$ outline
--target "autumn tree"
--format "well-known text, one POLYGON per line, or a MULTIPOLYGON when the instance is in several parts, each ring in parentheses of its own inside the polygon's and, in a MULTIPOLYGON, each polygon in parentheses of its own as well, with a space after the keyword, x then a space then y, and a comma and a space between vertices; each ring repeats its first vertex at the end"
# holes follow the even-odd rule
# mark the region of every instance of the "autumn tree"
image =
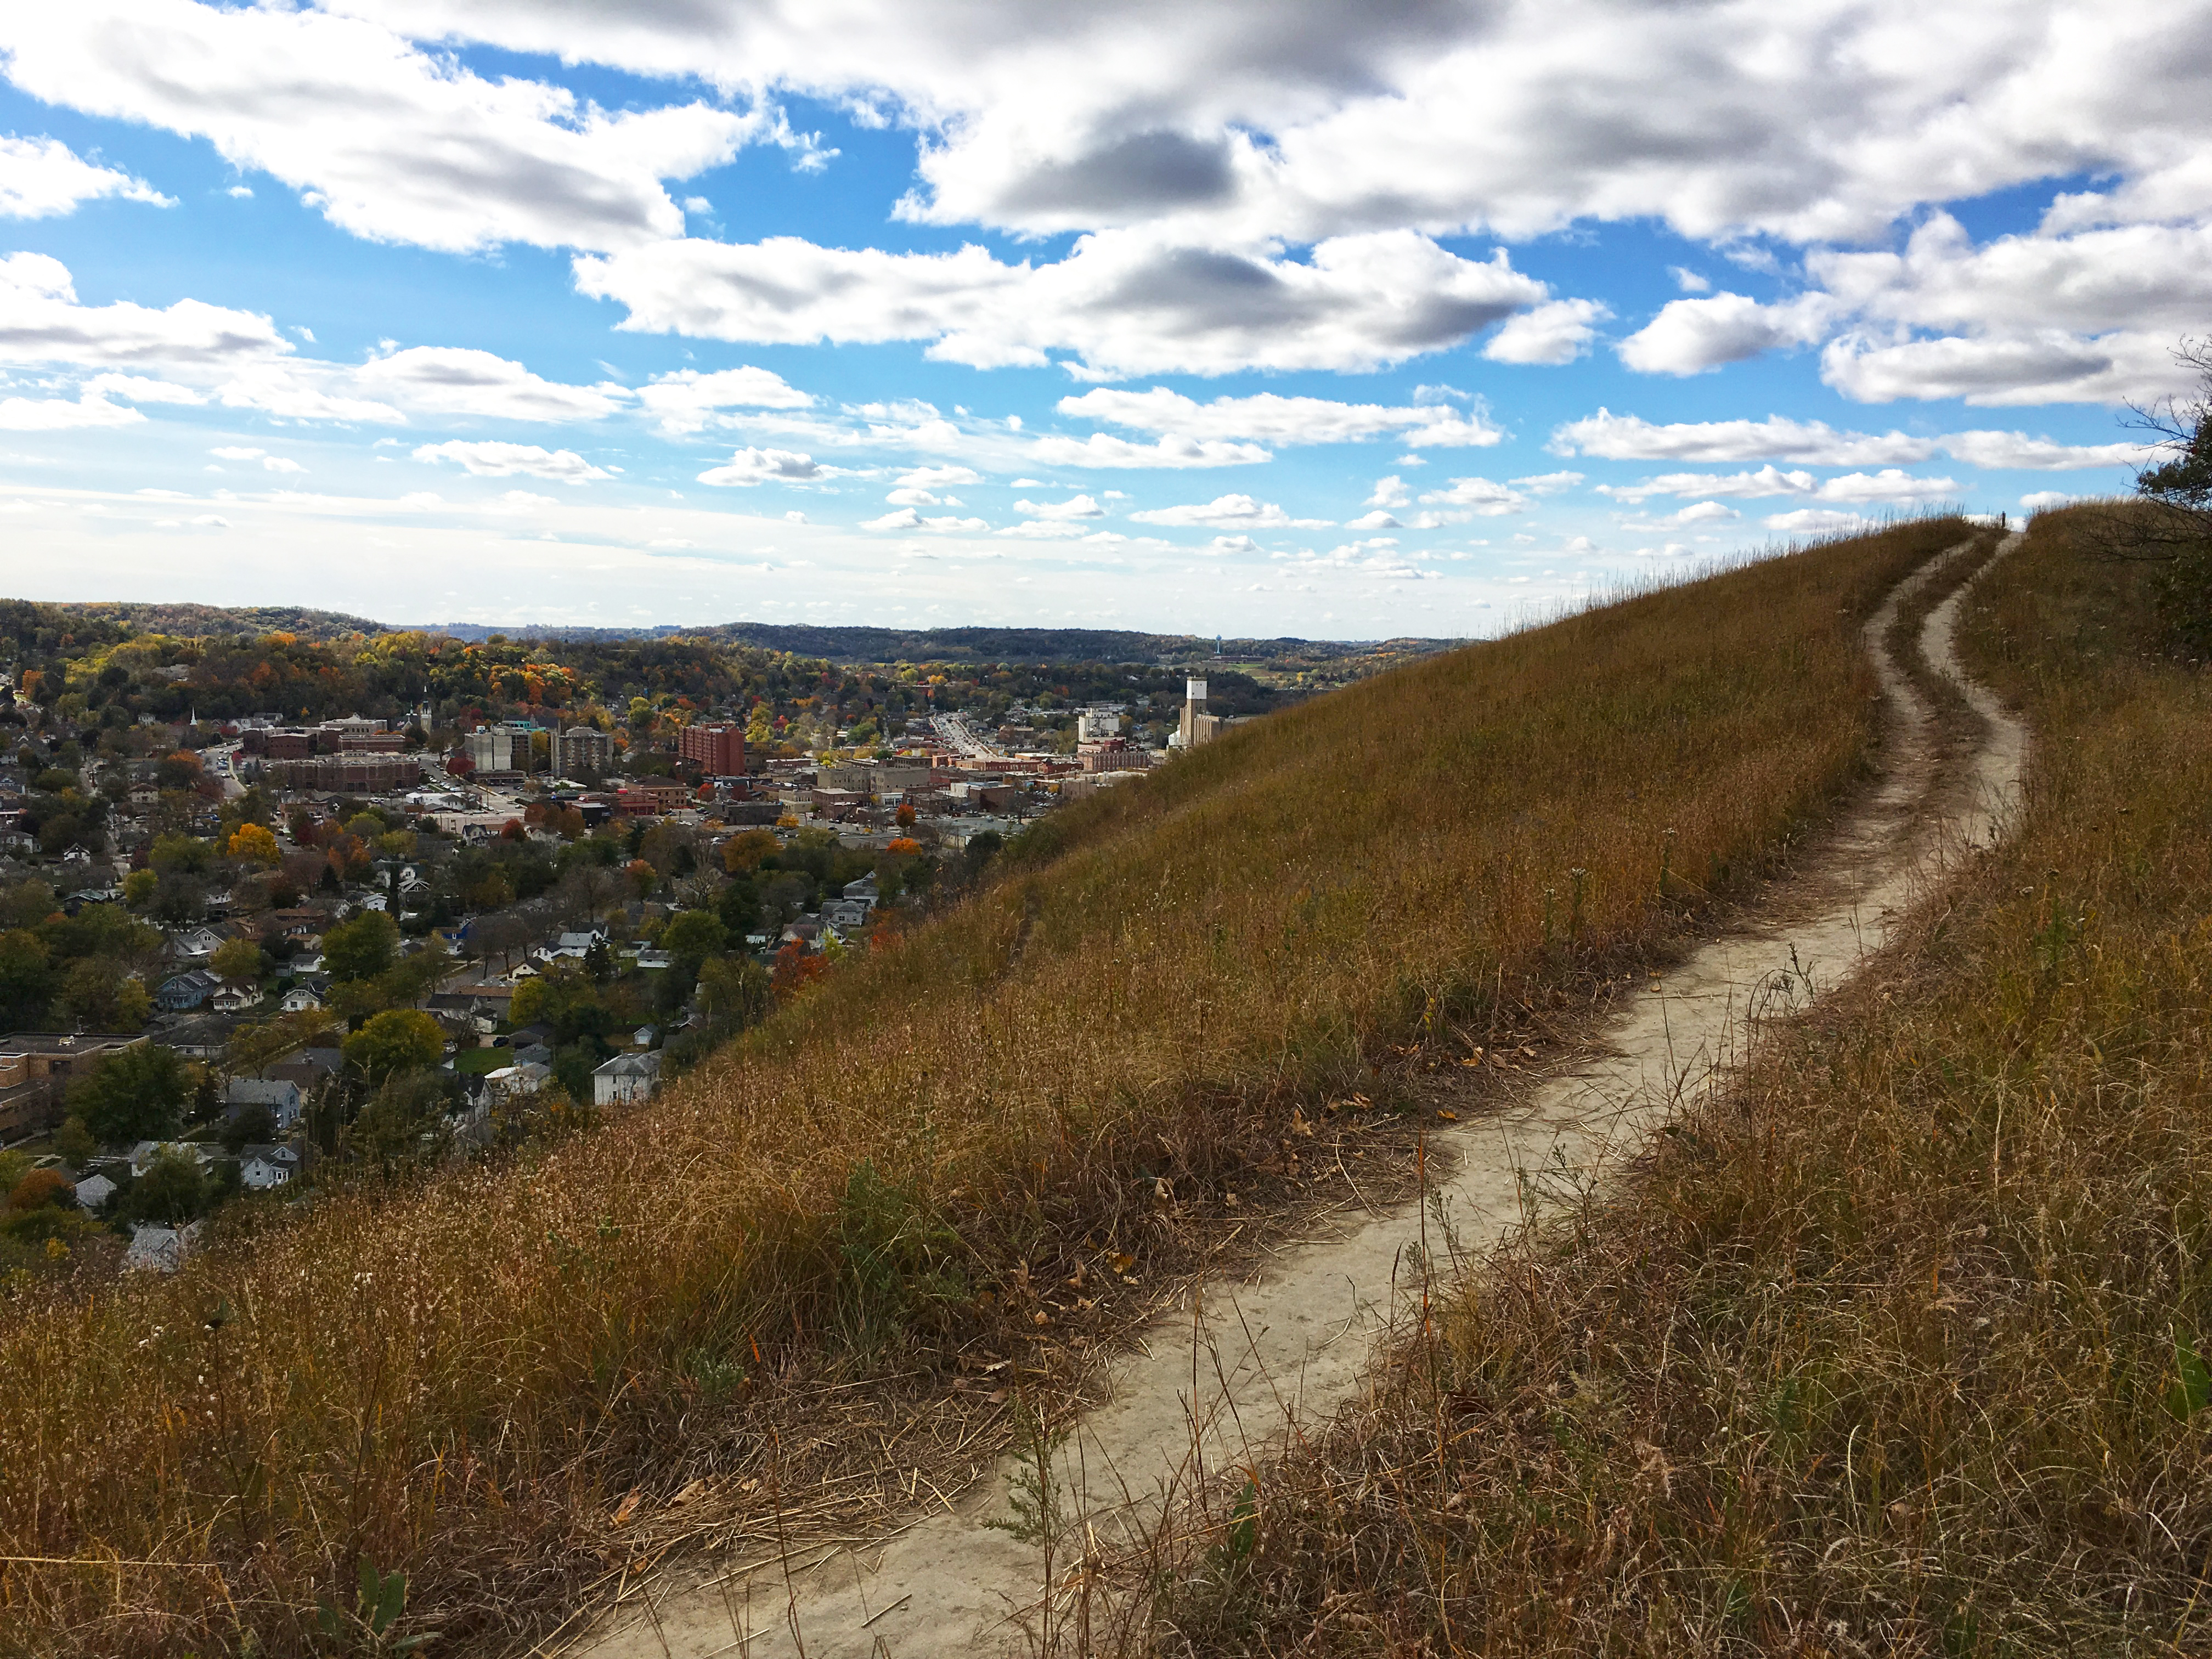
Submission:
POLYGON ((723 843, 722 853, 725 869, 732 875, 740 875, 756 870, 764 858, 780 852, 781 842, 772 831, 759 827, 739 831, 723 843))
POLYGON ((258 982, 264 970, 266 959, 258 945, 252 939, 241 937, 228 939, 213 952, 210 959, 210 966, 214 972, 227 981, 242 983, 258 982))
POLYGON ((428 1014, 413 1009, 393 1009, 373 1015, 342 1046, 346 1060, 373 1083, 380 1083, 396 1072, 435 1066, 443 1054, 444 1036, 436 1021, 428 1014))
POLYGON ((396 923, 384 911, 364 911, 353 920, 330 928, 323 936, 323 951, 325 969, 334 981, 358 981, 375 978, 391 966, 399 934, 396 923))
POLYGON ((231 859, 273 867, 278 863, 280 855, 276 838, 271 830, 259 823, 245 823, 233 833, 226 845, 226 854, 231 859))

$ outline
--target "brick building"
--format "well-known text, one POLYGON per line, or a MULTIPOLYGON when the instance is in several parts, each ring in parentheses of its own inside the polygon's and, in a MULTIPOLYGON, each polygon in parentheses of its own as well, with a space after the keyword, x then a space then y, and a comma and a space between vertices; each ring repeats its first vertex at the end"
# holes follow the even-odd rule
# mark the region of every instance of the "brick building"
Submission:
POLYGON ((0 1141, 56 1126, 63 1118, 65 1091, 70 1079, 97 1057, 118 1051, 143 1040, 137 1036, 122 1034, 16 1034, 0 1037, 0 1141))
POLYGON ((742 776, 745 767, 745 750, 743 730, 734 725, 686 726, 679 734, 679 757, 697 762, 707 777, 742 776))

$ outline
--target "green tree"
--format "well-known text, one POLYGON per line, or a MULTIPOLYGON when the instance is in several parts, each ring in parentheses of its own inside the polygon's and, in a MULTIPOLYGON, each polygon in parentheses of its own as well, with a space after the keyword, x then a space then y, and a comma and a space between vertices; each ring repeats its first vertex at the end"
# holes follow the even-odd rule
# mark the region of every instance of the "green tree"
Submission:
POLYGON ((43 1025, 46 1006, 55 987, 47 945, 35 933, 20 927, 0 934, 0 1021, 11 1027, 43 1025))
POLYGON ((122 887, 124 902, 133 909, 143 910, 151 902, 159 886, 160 878, 152 869, 132 870, 125 878, 122 887))
POLYGON ((709 1024, 726 1036, 747 1028, 765 1017, 774 1005, 769 974, 759 963, 749 956, 733 955, 707 962, 699 972, 697 996, 701 1012, 709 1024))
POLYGON ((200 1216, 207 1207, 210 1192, 205 1174, 197 1159, 189 1153, 174 1148, 164 1148, 154 1154, 143 1173, 124 1193, 118 1207, 125 1217, 171 1226, 181 1225, 200 1216))
POLYGON ((141 1042, 101 1059, 82 1077, 72 1081, 66 1096, 69 1111, 101 1144, 124 1144, 167 1138, 178 1133, 185 1105, 192 1094, 192 1081, 183 1061, 171 1049, 141 1042))
POLYGON ((227 981, 245 983, 258 983, 265 969, 266 959, 258 945, 252 939, 240 937, 227 940, 212 953, 209 962, 212 970, 227 981))
POLYGON ((387 914, 377 911, 365 911, 351 921, 330 928, 323 936, 324 966, 334 981, 369 980, 384 973, 392 964, 399 933, 396 924, 387 914))
POLYGON ((53 1151, 72 1167, 81 1168, 98 1152, 98 1145, 81 1117, 71 1115, 66 1119, 52 1138, 53 1151))
POLYGON ((343 1044, 344 1057, 373 1083, 380 1084, 398 1071, 436 1066, 443 1054, 444 1035, 431 1016, 413 1009, 394 1009, 374 1015, 343 1044))
POLYGON ((215 848, 208 842, 184 834, 167 834, 156 836, 149 854, 150 866, 161 874, 204 874, 214 866, 215 848))
POLYGON ((727 941, 727 931, 723 921, 714 913, 703 910, 684 910, 669 920, 660 935, 659 945, 675 959, 678 970, 688 977, 696 975, 705 960, 723 951, 727 941))
POLYGON ((55 1006, 64 1018, 87 1029, 111 1032, 128 1032, 140 1030, 152 1012, 151 999, 143 981, 112 957, 92 957, 74 963, 69 967, 55 1006))
POLYGON ((241 1108, 223 1122, 220 1139, 227 1150, 235 1156, 246 1145, 271 1142, 276 1139, 276 1127, 273 1114, 267 1105, 254 1102, 241 1108))

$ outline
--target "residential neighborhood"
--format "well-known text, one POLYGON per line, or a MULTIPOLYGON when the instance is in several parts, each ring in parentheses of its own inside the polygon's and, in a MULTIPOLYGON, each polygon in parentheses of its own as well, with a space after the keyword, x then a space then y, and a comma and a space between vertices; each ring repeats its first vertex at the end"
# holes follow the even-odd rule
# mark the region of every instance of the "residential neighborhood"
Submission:
POLYGON ((1192 676, 1176 724, 1133 736, 1126 702, 939 708, 929 685, 912 714, 824 714, 816 697, 779 721, 764 701, 631 698, 625 719, 585 695, 416 700, 304 719, 273 709, 204 713, 191 704, 193 645, 125 639, 56 667, 0 659, 0 1174, 40 1199, 0 1218, 0 1271, 47 1270, 105 1247, 128 1269, 173 1269, 228 1204, 311 1202, 319 1186, 365 1170, 399 1171, 486 1153, 593 1114, 631 1109, 884 930, 959 893, 1039 817, 1128 781, 1225 726, 1192 676))

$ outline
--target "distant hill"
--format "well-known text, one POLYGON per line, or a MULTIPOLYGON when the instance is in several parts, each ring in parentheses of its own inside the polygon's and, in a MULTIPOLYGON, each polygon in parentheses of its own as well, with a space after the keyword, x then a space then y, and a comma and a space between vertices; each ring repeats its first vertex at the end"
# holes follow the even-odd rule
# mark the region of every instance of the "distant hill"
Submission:
POLYGON ((124 624, 133 629, 187 636, 283 631, 319 642, 361 635, 422 631, 479 643, 496 635, 513 639, 586 641, 684 637, 759 647, 842 663, 945 662, 951 663, 1023 662, 1195 663, 1205 659, 1285 668, 1376 657, 1425 655, 1462 641, 1413 637, 1378 641, 1316 641, 1294 637, 1224 639, 1130 631, 1073 629, 954 627, 924 629, 772 624, 741 622, 702 626, 605 627, 443 623, 392 624, 342 613, 292 606, 221 607, 194 604, 102 602, 53 605, 54 611, 124 624))
POLYGON ((219 607, 190 603, 89 602, 53 605, 50 610, 126 625, 135 631, 191 637, 240 634, 289 633, 316 642, 396 631, 387 624, 345 614, 294 606, 219 607))

